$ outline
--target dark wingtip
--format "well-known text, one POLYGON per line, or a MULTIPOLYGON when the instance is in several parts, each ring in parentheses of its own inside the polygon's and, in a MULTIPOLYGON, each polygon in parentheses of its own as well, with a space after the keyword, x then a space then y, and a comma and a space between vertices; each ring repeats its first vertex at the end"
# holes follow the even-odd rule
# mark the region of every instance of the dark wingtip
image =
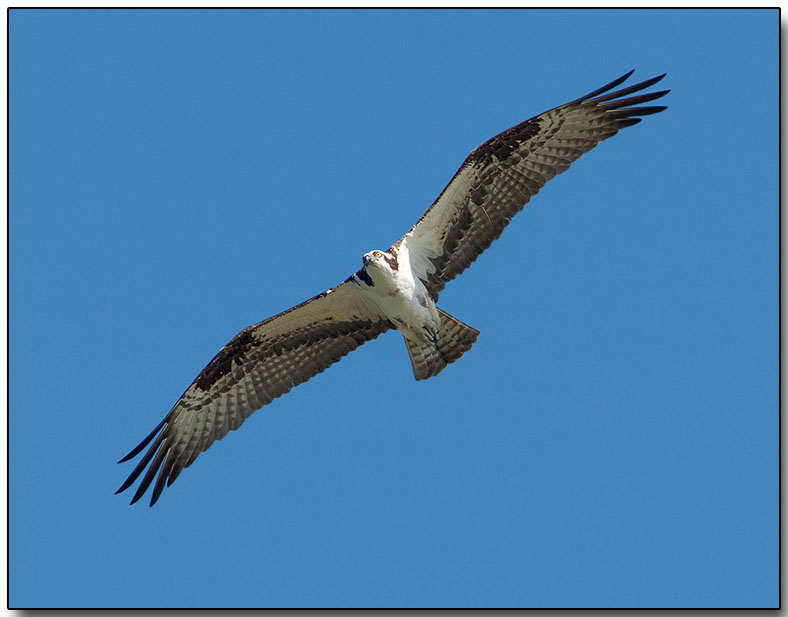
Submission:
POLYGON ((134 496, 130 502, 129 505, 133 505, 134 504, 141 498, 145 491, 146 487, 143 490, 142 486, 140 487, 139 487, 134 496))
POLYGON ((654 106, 635 108, 639 115, 648 115, 658 113, 663 111, 667 109, 668 107, 664 105, 654 106))
POLYGON ((133 483, 133 482, 136 478, 137 477, 133 475, 126 479, 126 480, 114 494, 116 495, 121 493, 128 489, 133 483))
POLYGON ((634 72, 634 68, 628 72, 609 83, 573 101, 573 103, 579 103, 598 96, 616 87, 626 81, 634 72))
POLYGON ((166 416, 146 438, 117 463, 126 462, 137 456, 159 432, 169 420, 172 412, 166 416))

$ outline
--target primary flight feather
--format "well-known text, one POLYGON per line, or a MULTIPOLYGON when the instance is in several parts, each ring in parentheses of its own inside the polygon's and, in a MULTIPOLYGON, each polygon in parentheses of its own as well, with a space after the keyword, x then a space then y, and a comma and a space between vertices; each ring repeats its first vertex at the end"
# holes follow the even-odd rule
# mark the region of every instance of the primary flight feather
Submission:
POLYGON ((156 503, 162 491, 207 448, 243 423, 253 412, 330 366, 352 350, 392 328, 403 334, 416 380, 431 378, 470 349, 480 332, 438 309, 435 303, 444 285, 462 272, 499 236, 511 219, 546 183, 603 140, 667 107, 642 105, 666 95, 669 90, 639 93, 660 81, 663 75, 611 92, 631 75, 633 71, 582 97, 531 118, 494 137, 472 151, 445 189, 409 232, 386 251, 376 250, 364 254, 362 267, 342 283, 301 304, 241 331, 209 362, 163 420, 122 462, 128 461, 149 447, 118 493, 127 489, 143 475, 131 503, 138 501, 153 483, 151 506, 156 503))

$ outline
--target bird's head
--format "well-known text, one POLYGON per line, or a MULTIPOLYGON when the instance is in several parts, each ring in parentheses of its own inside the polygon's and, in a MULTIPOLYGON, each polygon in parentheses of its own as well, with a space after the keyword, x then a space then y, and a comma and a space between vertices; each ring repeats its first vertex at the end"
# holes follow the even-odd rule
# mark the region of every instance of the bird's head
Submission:
POLYGON ((395 246, 386 251, 374 250, 365 254, 363 258, 364 267, 370 266, 387 270, 390 274, 399 270, 399 262, 398 258, 399 252, 398 248, 395 246))
POLYGON ((394 247, 388 251, 374 250, 367 253, 363 256, 363 270, 375 281, 380 284, 384 284, 387 281, 392 281, 397 277, 396 273, 399 267, 398 262, 398 250, 394 247))
POLYGON ((362 260, 365 267, 371 265, 382 265, 384 262, 384 253, 379 250, 368 251, 363 257, 362 260))

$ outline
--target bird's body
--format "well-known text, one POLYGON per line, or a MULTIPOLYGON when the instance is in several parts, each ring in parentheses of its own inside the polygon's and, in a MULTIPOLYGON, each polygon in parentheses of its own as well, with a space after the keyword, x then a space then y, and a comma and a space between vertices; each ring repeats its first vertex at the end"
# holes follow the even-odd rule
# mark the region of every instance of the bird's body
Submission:
POLYGON ((363 258, 364 267, 367 277, 355 279, 361 290, 373 300, 382 312, 408 340, 414 343, 435 342, 440 323, 438 311, 424 284, 411 270, 408 251, 394 249, 386 252, 376 250, 365 254, 363 258))
POLYGON ((502 232, 511 219, 546 183, 603 140, 640 121, 642 116, 664 111, 664 106, 638 106, 663 96, 669 91, 646 92, 632 96, 661 80, 661 76, 609 93, 630 76, 631 72, 585 96, 531 118, 499 134, 472 151, 450 182, 408 233, 386 250, 374 250, 364 255, 361 268, 342 283, 286 311, 241 331, 209 362, 163 420, 122 462, 133 458, 150 444, 142 459, 117 492, 125 490, 142 474, 142 479, 131 503, 136 502, 153 484, 152 506, 167 486, 207 448, 243 423, 250 414, 318 373, 364 343, 393 328, 402 332, 416 380, 431 378, 470 349, 480 332, 445 313, 435 304, 445 284, 464 271, 502 232))

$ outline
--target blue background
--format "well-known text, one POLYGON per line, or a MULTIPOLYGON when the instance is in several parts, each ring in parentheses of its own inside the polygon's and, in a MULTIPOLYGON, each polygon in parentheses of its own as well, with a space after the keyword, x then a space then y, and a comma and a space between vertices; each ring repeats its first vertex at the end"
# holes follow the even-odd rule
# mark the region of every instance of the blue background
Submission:
POLYGON ((474 12, 10 11, 10 603, 12 607, 87 606, 772 606, 778 603, 778 15, 777 11, 518 11, 474 12), (112 494, 134 466, 114 464, 157 424, 206 362, 237 332, 341 281, 359 267, 362 253, 396 241, 431 203, 472 148, 517 122, 593 90, 632 68, 640 80, 667 71, 668 109, 603 144, 546 187, 481 259, 441 295, 440 307, 483 331, 473 351, 431 381, 415 383, 400 335, 390 332, 264 409, 187 469, 153 509, 112 494))

